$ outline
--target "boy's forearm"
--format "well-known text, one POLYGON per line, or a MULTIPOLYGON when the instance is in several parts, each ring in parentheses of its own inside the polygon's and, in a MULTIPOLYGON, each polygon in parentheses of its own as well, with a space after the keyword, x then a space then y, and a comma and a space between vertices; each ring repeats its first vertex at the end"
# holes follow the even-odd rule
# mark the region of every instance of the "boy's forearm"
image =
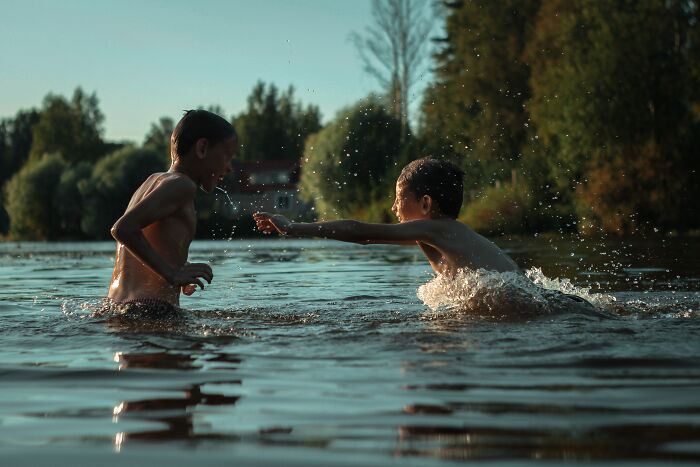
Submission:
POLYGON ((170 284, 174 282, 175 270, 155 252, 141 231, 127 228, 122 226, 117 223, 111 230, 112 236, 135 256, 144 264, 170 284))
POLYGON ((358 228, 360 223, 353 220, 341 220, 334 221, 311 223, 298 223, 294 222, 290 224, 287 235, 305 237, 315 237, 332 239, 349 242, 359 242, 366 240, 362 235, 358 228))

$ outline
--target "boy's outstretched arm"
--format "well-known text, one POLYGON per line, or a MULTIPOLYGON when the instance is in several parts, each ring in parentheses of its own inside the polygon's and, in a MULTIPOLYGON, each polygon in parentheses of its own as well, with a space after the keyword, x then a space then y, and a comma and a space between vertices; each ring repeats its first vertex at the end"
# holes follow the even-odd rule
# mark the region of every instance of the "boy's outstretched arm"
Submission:
POLYGON ((353 220, 344 220, 310 223, 301 223, 291 222, 283 216, 266 213, 255 213, 254 217, 258 229, 266 234, 276 231, 282 235, 325 238, 348 242, 367 244, 368 243, 381 243, 415 245, 417 241, 431 242, 434 235, 434 227, 432 221, 413 221, 396 224, 378 224, 366 223, 353 220))
POLYGON ((161 183, 135 205, 129 208, 121 218, 117 220, 111 230, 111 235, 143 263, 173 286, 184 286, 190 284, 197 284, 203 289, 204 285, 200 278, 210 283, 213 277, 211 267, 205 263, 187 263, 180 269, 174 268, 158 255, 142 233, 142 229, 162 218, 168 217, 184 205, 192 200, 195 194, 196 186, 192 181, 184 178, 172 178, 161 183))

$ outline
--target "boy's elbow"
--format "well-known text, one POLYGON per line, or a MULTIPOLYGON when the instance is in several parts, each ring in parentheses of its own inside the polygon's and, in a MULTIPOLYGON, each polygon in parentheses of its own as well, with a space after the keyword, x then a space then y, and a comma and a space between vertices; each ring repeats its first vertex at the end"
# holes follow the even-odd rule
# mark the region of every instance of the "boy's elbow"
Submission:
POLYGON ((123 224, 120 219, 114 224, 110 230, 111 235, 117 242, 124 243, 126 239, 128 239, 130 232, 128 228, 123 224))
POLYGON ((123 228, 120 226, 118 222, 111 227, 110 232, 111 236, 117 241, 120 241, 120 238, 122 238, 124 234, 123 228))

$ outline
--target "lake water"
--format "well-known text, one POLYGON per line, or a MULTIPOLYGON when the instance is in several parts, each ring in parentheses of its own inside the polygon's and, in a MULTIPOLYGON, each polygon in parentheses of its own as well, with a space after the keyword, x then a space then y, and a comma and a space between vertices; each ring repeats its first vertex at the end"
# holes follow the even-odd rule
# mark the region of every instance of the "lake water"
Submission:
POLYGON ((182 299, 185 312, 181 319, 116 321, 94 316, 91 311, 106 291, 114 254, 114 243, 0 243, 0 465, 123 465, 128 462, 180 465, 447 465, 478 460, 505 464, 589 461, 666 464, 669 460, 700 463, 700 238, 686 237, 599 241, 541 236, 498 240, 523 268, 539 266, 548 278, 569 279, 573 285, 613 297, 615 312, 609 319, 566 313, 525 320, 493 320, 456 312, 432 311, 417 298, 416 290, 433 277, 418 249, 286 239, 194 242, 189 259, 212 262, 216 278, 207 290, 182 299))

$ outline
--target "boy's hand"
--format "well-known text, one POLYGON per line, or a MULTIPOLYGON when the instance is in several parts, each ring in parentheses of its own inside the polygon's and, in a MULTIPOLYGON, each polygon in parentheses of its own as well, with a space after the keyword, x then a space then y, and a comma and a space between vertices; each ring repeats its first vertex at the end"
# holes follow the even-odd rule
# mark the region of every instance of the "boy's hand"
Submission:
POLYGON ((277 215, 263 212, 255 213, 253 215, 258 230, 266 234, 269 234, 276 230, 281 235, 285 235, 288 233, 291 223, 287 218, 281 215, 277 215))
POLYGON ((182 287, 183 292, 188 295, 191 295, 194 291, 192 286, 198 285, 203 291, 204 287, 204 284, 201 279, 205 280, 210 284, 213 277, 213 273, 211 267, 205 263, 187 263, 181 268, 175 272, 171 282, 173 285, 182 287))

